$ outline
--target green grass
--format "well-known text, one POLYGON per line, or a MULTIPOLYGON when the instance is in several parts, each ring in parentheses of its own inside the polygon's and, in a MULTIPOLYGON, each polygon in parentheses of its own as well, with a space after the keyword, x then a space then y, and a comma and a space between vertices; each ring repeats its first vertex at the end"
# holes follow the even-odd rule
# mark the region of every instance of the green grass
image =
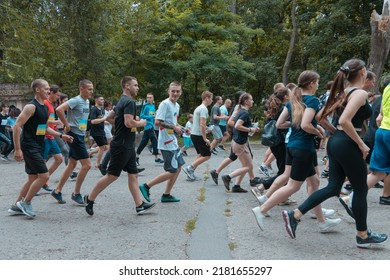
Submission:
POLYGON ((203 202, 204 202, 204 201, 206 197, 205 195, 206 191, 205 187, 201 187, 199 190, 199 192, 198 201, 203 202))
POLYGON ((192 219, 188 221, 187 220, 185 227, 185 232, 189 234, 191 234, 194 229, 195 229, 196 223, 196 219, 192 219))
POLYGON ((232 251, 236 249, 237 247, 236 243, 232 242, 231 241, 228 245, 230 250, 232 251))
POLYGON ((232 216, 231 211, 230 209, 225 209, 224 214, 227 218, 228 217, 232 216))

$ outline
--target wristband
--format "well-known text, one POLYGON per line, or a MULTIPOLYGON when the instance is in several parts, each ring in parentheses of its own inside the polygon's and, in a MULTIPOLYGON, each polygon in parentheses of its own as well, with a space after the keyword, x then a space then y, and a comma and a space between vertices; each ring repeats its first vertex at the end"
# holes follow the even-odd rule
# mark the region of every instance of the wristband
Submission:
POLYGON ((59 137, 62 139, 63 134, 61 133, 59 137))

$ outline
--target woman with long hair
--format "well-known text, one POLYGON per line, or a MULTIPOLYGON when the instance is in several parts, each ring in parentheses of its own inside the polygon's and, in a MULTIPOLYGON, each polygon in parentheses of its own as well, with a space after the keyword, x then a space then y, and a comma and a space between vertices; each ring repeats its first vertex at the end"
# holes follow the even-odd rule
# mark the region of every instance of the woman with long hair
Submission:
POLYGON ((387 235, 376 233, 367 229, 367 169, 365 160, 370 150, 360 137, 358 133, 361 129, 364 121, 371 115, 372 111, 368 101, 368 95, 366 91, 361 88, 366 77, 366 70, 364 62, 358 59, 350 59, 339 70, 336 75, 331 89, 329 98, 320 116, 320 123, 333 134, 328 141, 327 149, 329 160, 329 182, 327 186, 315 192, 303 203, 296 210, 286 211, 282 212, 285 223, 286 229, 291 238, 296 238, 296 229, 301 217, 307 212, 332 196, 339 196, 341 188, 347 176, 353 188, 354 192, 352 203, 352 209, 356 224, 357 235, 356 236, 356 243, 358 247, 368 247, 384 243, 388 239, 387 235), (334 126, 329 123, 326 117, 333 113, 338 118, 334 126))
POLYGON ((253 166, 252 155, 248 140, 248 134, 257 132, 260 128, 253 128, 250 117, 249 110, 253 105, 254 102, 251 94, 247 93, 243 93, 240 97, 238 102, 240 109, 235 118, 233 132, 232 142, 231 144, 232 148, 232 152, 237 155, 242 165, 242 167, 227 175, 223 175, 222 178, 224 185, 227 190, 230 190, 230 183, 233 178, 236 178, 235 183, 232 189, 232 192, 243 193, 248 190, 242 189, 240 185, 245 174, 252 170, 253 170, 253 166))
MULTIPOLYGON (((287 145, 286 160, 286 172, 290 175, 287 185, 274 192, 260 207, 256 207, 252 209, 259 227, 264 231, 264 220, 268 211, 275 206, 284 201, 291 195, 299 190, 305 180, 307 181, 308 193, 310 194, 319 189, 319 177, 316 171, 317 161, 317 157, 315 147, 315 137, 324 138, 321 132, 317 127, 317 122, 315 117, 319 109, 319 100, 314 95, 318 88, 319 77, 318 73, 311 71, 303 71, 298 78, 298 87, 295 88, 290 95, 290 102, 286 104, 276 124, 277 128, 286 128, 291 125, 291 134, 287 145)), ((341 219, 334 219, 324 218, 320 204, 313 210, 319 222, 320 232, 327 232, 340 223, 341 219)))
MULTIPOLYGON (((267 118, 267 122, 270 120, 277 120, 279 117, 285 105, 289 100, 290 90, 285 87, 281 87, 276 90, 269 98, 267 102, 267 110, 265 114, 267 118)), ((283 139, 279 144, 270 148, 271 152, 275 157, 278 170, 277 175, 267 178, 261 179, 263 185, 265 189, 269 189, 270 187, 277 177, 284 173, 285 167, 286 149, 284 135, 286 135, 288 129, 280 129, 279 132, 283 139)), ((256 192, 253 194, 257 195, 256 189, 252 189, 256 192)))

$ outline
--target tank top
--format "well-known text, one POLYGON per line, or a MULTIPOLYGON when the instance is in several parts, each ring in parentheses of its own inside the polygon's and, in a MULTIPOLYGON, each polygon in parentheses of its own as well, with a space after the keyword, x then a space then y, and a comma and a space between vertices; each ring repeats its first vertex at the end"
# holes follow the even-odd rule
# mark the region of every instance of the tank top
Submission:
MULTIPOLYGON (((366 100, 365 104, 361 106, 355 114, 351 121, 355 129, 361 129, 365 120, 370 117, 372 113, 372 109, 369 103, 368 104, 368 100, 366 100)), ((358 88, 355 88, 348 93, 347 98, 348 100, 349 95, 350 95, 358 88)), ((339 123, 339 118, 337 118, 337 126, 339 123)))
POLYGON ((41 105, 35 98, 27 104, 31 104, 35 106, 35 111, 33 115, 27 121, 24 125, 21 136, 21 145, 22 149, 31 148, 35 148, 42 149, 45 137, 46 128, 48 117, 48 109, 46 105, 41 105))

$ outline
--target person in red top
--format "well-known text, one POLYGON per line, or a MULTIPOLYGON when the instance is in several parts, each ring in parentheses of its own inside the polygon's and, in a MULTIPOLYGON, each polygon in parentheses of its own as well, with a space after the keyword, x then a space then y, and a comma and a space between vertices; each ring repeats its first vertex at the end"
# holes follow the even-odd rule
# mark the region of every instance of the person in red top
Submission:
MULTIPOLYGON (((50 166, 48 170, 49 171, 49 175, 53 174, 63 161, 62 153, 55 139, 55 137, 47 133, 45 135, 44 146, 42 150, 42 156, 45 161, 47 161, 50 154, 54 160, 50 166)), ((48 113, 49 117, 48 122, 48 126, 53 130, 57 131, 57 125, 61 125, 61 121, 55 119, 55 110, 53 104, 57 103, 59 99, 61 94, 59 86, 53 84, 50 88, 50 92, 47 99, 43 102, 48 108, 48 113)), ((42 189, 48 192, 53 192, 49 185, 47 181, 46 184, 42 186, 42 189)))

